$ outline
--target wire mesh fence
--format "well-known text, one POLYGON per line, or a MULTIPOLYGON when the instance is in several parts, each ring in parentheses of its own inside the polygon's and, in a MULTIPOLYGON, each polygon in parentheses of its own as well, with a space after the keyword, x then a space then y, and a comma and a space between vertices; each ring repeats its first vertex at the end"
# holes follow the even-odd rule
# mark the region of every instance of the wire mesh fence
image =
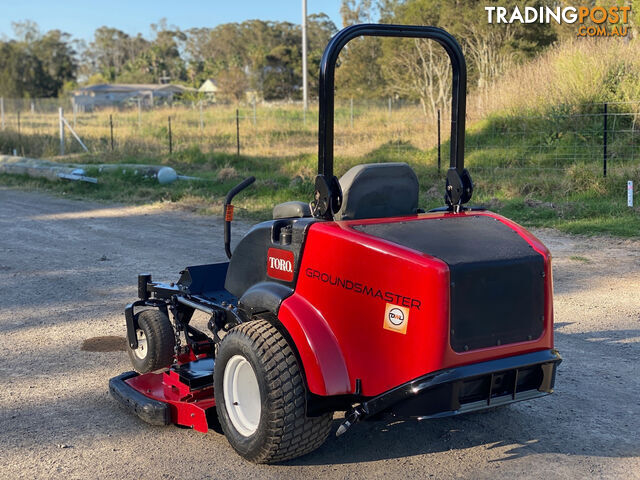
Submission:
MULTIPOLYGON (((317 149, 318 110, 313 108, 306 112, 299 103, 228 105, 201 102, 191 102, 147 108, 135 104, 89 111, 79 111, 70 100, 52 99, 6 99, 0 99, 0 153, 40 157, 53 157, 61 154, 59 108, 63 109, 64 119, 93 154, 113 153, 124 157, 173 155, 196 150, 205 154, 220 152, 269 157, 284 157, 302 154, 314 154, 317 149)), ((534 113, 529 115, 493 114, 469 126, 466 139, 466 162, 475 169, 566 169, 576 164, 587 164, 605 174, 613 169, 637 165, 640 153, 637 121, 640 114, 640 101, 624 103, 563 105, 542 114, 534 113)), ((423 152, 424 161, 435 165, 438 140, 438 117, 427 113, 420 105, 388 99, 362 101, 346 99, 335 101, 335 149, 338 156, 363 156, 382 147, 398 151, 423 152)), ((448 111, 441 114, 442 156, 443 168, 447 168, 449 123, 448 111)), ((65 154, 83 152, 66 127, 64 133, 65 154)))
POLYGON ((482 154, 477 162, 480 166, 508 166, 512 168, 530 168, 565 169, 575 164, 601 165, 604 177, 608 169, 638 164, 638 135, 637 124, 639 104, 633 103, 593 104, 569 105, 543 115, 490 117, 486 122, 485 128, 481 132, 473 133, 467 137, 467 152, 473 157, 473 153, 482 154))

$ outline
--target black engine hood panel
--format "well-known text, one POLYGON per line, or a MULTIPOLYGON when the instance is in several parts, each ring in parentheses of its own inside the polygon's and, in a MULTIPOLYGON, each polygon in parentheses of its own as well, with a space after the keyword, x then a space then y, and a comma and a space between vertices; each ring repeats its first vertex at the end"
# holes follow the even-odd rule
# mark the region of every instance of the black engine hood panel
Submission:
POLYGON ((425 218, 408 221, 354 225, 354 229, 438 258, 448 264, 450 272, 450 343, 454 351, 460 352, 537 339, 543 333, 544 319, 544 257, 539 253, 514 230, 500 221, 485 215, 457 215, 438 218, 425 218))

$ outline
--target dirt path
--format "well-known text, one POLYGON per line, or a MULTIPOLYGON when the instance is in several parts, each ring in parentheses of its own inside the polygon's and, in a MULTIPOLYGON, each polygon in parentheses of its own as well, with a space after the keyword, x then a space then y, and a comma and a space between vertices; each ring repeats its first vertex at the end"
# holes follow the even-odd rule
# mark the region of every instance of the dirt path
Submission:
MULTIPOLYGON (((125 351, 89 352, 81 350, 83 340, 98 336, 124 336, 123 306, 135 297, 137 272, 152 271, 156 279, 173 280, 185 265, 223 260, 221 222, 217 219, 146 207, 113 207, 0 188, 0 476, 4 478, 329 478, 511 478, 515 476, 545 478, 640 478, 640 240, 571 237, 552 231, 536 231, 554 253, 556 345, 565 359, 559 370, 555 395, 495 412, 422 422, 360 423, 339 439, 332 436, 321 449, 305 457, 279 466, 257 466, 241 460, 219 434, 149 426, 121 410, 108 394, 107 379, 130 368, 125 351)), ((233 232, 240 234, 249 226, 240 224, 233 232)))

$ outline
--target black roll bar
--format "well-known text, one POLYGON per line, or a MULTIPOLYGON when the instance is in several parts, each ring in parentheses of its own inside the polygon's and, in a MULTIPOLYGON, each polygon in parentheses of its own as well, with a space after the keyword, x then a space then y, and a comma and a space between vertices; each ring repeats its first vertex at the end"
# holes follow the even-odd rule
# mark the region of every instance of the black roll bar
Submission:
POLYGON ((464 203, 471 197, 472 183, 464 178, 469 176, 464 167, 464 147, 467 73, 466 64, 461 47, 452 35, 440 28, 429 26, 380 24, 360 24, 348 27, 337 33, 330 41, 325 50, 320 64, 319 81, 319 120, 318 175, 324 177, 329 184, 333 176, 334 114, 335 67, 340 51, 351 40, 360 36, 423 38, 435 40, 442 46, 449 56, 452 66, 452 81, 450 169, 448 174, 447 193, 449 205, 464 203))

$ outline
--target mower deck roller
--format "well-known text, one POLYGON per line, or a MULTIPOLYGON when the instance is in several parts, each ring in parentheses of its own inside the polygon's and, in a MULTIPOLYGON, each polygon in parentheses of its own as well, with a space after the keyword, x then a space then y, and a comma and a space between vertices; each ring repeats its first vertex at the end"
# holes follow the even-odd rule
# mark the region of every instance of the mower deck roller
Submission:
POLYGON ((255 225, 231 252, 230 225, 233 215, 232 197, 254 182, 252 176, 233 189, 225 202, 225 249, 230 262, 186 267, 176 283, 158 283, 148 273, 138 276, 138 299, 124 309, 131 360, 136 370, 110 379, 112 395, 140 418, 154 425, 179 424, 203 432, 217 422, 236 452, 252 462, 273 463, 306 454, 323 443, 331 430, 333 411, 346 411, 345 419, 335 433, 341 434, 358 421, 386 415, 424 419, 471 412, 551 394, 560 357, 553 344, 553 319, 551 257, 546 247, 524 228, 501 216, 482 209, 465 207, 474 188, 464 164, 464 131, 466 67, 460 47, 450 34, 431 26, 357 25, 340 31, 327 46, 321 64, 318 174, 313 202, 288 202, 274 207, 273 219, 255 225), (364 35, 433 39, 442 45, 451 59, 453 72, 451 140, 451 162, 445 185, 445 207, 424 214, 418 207, 418 178, 406 163, 356 165, 338 180, 333 172, 333 97, 335 64, 340 51, 351 39, 364 35), (195 310, 208 315, 207 334, 190 325, 195 310))

